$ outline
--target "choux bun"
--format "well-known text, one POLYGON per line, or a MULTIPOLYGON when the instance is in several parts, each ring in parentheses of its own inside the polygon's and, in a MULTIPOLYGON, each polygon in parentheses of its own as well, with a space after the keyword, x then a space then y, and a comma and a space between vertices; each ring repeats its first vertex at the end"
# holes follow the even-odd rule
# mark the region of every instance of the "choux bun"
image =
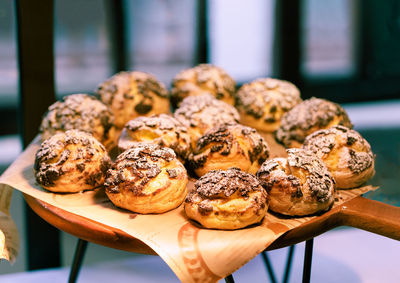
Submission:
POLYGON ((188 176, 185 168, 177 158, 172 149, 149 143, 137 143, 136 146, 125 151, 118 156, 112 168, 107 171, 107 177, 105 183, 106 193, 112 203, 118 207, 129 210, 133 212, 145 214, 150 213, 162 213, 178 207, 185 199, 187 192, 187 188, 188 176))
POLYGON ((91 134, 104 145, 108 149, 110 149, 116 145, 116 141, 117 139, 114 124, 114 116, 108 107, 96 98, 87 94, 73 94, 63 97, 63 101, 58 101, 50 106, 41 123, 39 131, 41 134, 42 142, 57 133, 64 132, 68 130, 80 130, 91 134))
POLYGON ((129 121, 125 126, 120 136, 118 143, 118 149, 122 152, 133 146, 138 142, 148 142, 155 143, 161 146, 170 148, 174 150, 179 160, 185 162, 191 150, 191 146, 190 137, 188 133, 187 128, 180 123, 174 118, 166 114, 160 114, 148 117, 144 116, 138 117, 129 121))
POLYGON ((357 187, 364 183, 369 179, 374 176, 375 172, 374 165, 374 155, 369 144, 357 131, 341 126, 335 126, 327 129, 317 131, 306 137, 303 148, 312 152, 322 159, 335 179, 337 188, 352 188, 357 187))
POLYGON ((321 159, 316 156, 311 152, 297 148, 287 149, 288 158, 274 158, 263 163, 256 175, 268 193, 270 198, 269 210, 285 215, 296 216, 301 216, 313 214, 328 210, 332 205, 334 201, 335 189, 335 182, 331 174, 321 159))
POLYGON ((71 193, 94 189, 104 184, 106 172, 111 165, 111 160, 104 146, 90 134, 76 130, 69 130, 69 131, 58 133, 42 142, 40 147, 35 156, 34 169, 36 180, 42 187, 50 191, 55 192, 71 193))
POLYGON ((233 78, 226 73, 222 68, 208 64, 201 64, 195 67, 183 70, 175 76, 172 83, 171 98, 172 104, 176 107, 178 107, 183 99, 188 96, 192 96, 205 93, 209 93, 217 99, 232 105, 234 104, 234 96, 236 85, 236 83, 233 78))
POLYGON ((296 86, 289 82, 271 78, 262 78, 243 85, 236 94, 236 99, 235 106, 239 111, 241 123, 266 132, 273 132, 279 127, 282 115, 302 101, 300 97, 300 92, 296 86))
POLYGON ((122 72, 116 74, 104 82, 100 84, 96 91, 102 101, 109 106, 115 117, 115 124, 118 129, 122 129, 128 121, 139 116, 150 116, 156 114, 166 113, 170 112, 170 105, 168 97, 168 92, 164 85, 152 75, 144 72, 134 71, 122 72))
POLYGON ((223 124, 209 130, 198 140, 195 148, 190 156, 190 164, 197 176, 201 176, 212 170, 220 169, 225 170, 231 167, 235 167, 247 172, 255 174, 262 164, 269 157, 269 148, 263 137, 260 136, 255 129, 235 123, 223 124))
POLYGON ((231 105, 216 99, 211 94, 205 94, 201 95, 188 97, 183 100, 180 107, 175 111, 174 116, 180 123, 186 126, 190 135, 193 147, 194 147, 198 139, 208 130, 220 124, 234 122, 238 122, 240 117, 236 109, 231 105))
POLYGON ((242 171, 237 168, 231 168, 227 170, 214 170, 209 172, 196 181, 194 190, 189 193, 185 201, 184 206, 186 214, 189 218, 197 221, 203 226, 207 228, 232 230, 242 228, 260 222, 264 217, 268 208, 268 195, 254 175, 242 171))
POLYGON ((296 147, 296 148, 300 147, 308 135, 318 130, 328 128, 338 124, 352 129, 352 125, 346 111, 339 105, 330 101, 313 97, 298 104, 282 116, 281 124, 275 133, 277 141, 283 144, 287 148, 296 147))

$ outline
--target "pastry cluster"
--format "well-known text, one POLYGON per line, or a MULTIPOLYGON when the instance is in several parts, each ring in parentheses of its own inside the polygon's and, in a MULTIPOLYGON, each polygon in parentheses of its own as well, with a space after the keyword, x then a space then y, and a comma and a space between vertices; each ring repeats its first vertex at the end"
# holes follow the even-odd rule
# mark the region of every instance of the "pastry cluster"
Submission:
POLYGON ((72 94, 50 106, 40 126, 42 143, 36 155, 34 169, 36 180, 44 188, 53 192, 71 193, 102 188, 115 206, 138 213, 162 213, 176 208, 182 204, 187 217, 210 229, 238 229, 261 222, 268 209, 273 212, 291 216, 301 216, 315 214, 328 210, 334 203, 336 188, 353 188, 361 185, 374 175, 374 155, 368 142, 357 132, 353 130, 349 117, 341 106, 328 100, 313 98, 302 101, 298 88, 290 82, 271 78, 262 78, 243 85, 236 93, 236 82, 220 67, 203 64, 193 68, 184 70, 175 76, 170 94, 163 84, 152 75, 138 71, 120 72, 99 85, 96 91, 99 98, 85 94, 72 94), (256 130, 275 135, 275 139, 287 148, 287 157, 269 158, 273 153, 264 139, 256 130), (191 192, 187 192, 188 175, 187 170, 198 177, 191 192), (113 162, 108 153, 118 145, 119 154, 113 162), (171 104, 177 108, 173 114, 169 114, 171 104))

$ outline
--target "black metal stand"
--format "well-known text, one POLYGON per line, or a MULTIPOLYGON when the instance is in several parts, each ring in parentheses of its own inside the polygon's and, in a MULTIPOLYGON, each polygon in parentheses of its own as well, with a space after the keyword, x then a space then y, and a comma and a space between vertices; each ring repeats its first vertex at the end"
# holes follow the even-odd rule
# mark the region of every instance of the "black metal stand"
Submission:
POLYGON ((262 254, 263 259, 268 272, 269 277, 271 282, 274 283, 276 283, 277 282, 275 274, 273 268, 266 251, 263 251, 262 254))
MULTIPOLYGON (((293 257, 295 246, 293 245, 289 247, 289 250, 287 259, 283 279, 284 277, 283 282, 286 283, 288 282, 292 264, 293 257)), ((265 251, 261 253, 268 272, 269 277, 271 282, 274 283, 278 282, 275 275, 273 268, 266 251, 265 251)))
POLYGON ((233 274, 229 275, 226 277, 225 278, 225 282, 228 283, 234 283, 234 280, 232 275, 233 274))
POLYGON ((83 260, 86 250, 88 242, 84 240, 80 239, 79 239, 75 252, 73 261, 68 281, 68 283, 75 283, 79 274, 80 269, 82 265, 83 260))
POLYGON ((293 257, 295 246, 296 245, 293 245, 289 247, 288 257, 287 260, 284 275, 283 283, 287 283, 289 280, 290 273, 292 264, 293 257))
POLYGON ((310 282, 311 274, 312 257, 313 249, 313 238, 311 239, 306 241, 305 251, 304 260, 303 273, 303 277, 302 282, 304 283, 308 283, 310 282))

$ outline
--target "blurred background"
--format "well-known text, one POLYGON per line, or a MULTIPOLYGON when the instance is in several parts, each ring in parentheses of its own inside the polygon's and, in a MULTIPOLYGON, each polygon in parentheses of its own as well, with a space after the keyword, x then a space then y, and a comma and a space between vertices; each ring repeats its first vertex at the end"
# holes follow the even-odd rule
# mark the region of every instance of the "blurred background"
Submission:
MULTIPOLYGON (((122 0, 120 19, 111 12, 112 0, 87 0, 83 1, 55 0, 54 48, 55 60, 55 82, 57 98, 73 93, 93 92, 97 85, 120 69, 148 71, 152 73, 168 86, 177 72, 200 63, 212 63, 225 69, 240 85, 260 77, 276 77, 291 81, 298 85, 304 99, 314 96, 328 99, 343 104, 356 128, 370 142, 377 157, 376 166, 378 171, 372 183, 382 186, 382 190, 367 196, 399 206, 398 186, 400 177, 400 0, 379 1, 343 0, 320 1, 316 0, 286 1, 266 0, 221 0, 207 1, 185 0, 122 0)), ((22 149, 19 133, 18 64, 17 58, 15 2, 11 0, 2 0, 0 7, 0 174, 15 159, 22 149)), ((0 263, 0 274, 27 271, 25 220, 22 196, 16 192, 13 199, 12 214, 21 234, 21 252, 16 264, 11 266, 7 263, 0 263)), ((62 254, 61 265, 66 266, 70 264, 76 239, 61 232, 62 254)), ((98 247, 89 254, 87 261, 92 262, 106 260, 100 255, 103 248, 98 247)), ((107 259, 133 256, 128 254, 106 249, 107 259)), ((385 240, 380 238, 371 242, 378 244, 385 240)))

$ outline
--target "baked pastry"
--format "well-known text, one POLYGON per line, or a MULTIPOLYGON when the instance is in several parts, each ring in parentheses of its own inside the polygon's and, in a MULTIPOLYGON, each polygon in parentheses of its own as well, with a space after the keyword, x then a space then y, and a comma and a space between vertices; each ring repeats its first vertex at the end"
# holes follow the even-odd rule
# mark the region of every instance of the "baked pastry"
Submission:
POLYGON ((257 176, 268 193, 270 199, 269 208, 270 210, 281 214, 293 216, 301 216, 313 214, 328 210, 332 205, 334 201, 335 187, 335 181, 322 160, 310 152, 303 149, 294 148, 287 150, 288 158, 277 158, 266 161, 257 172, 257 176))
POLYGON ((105 184, 106 188, 106 193, 110 200, 118 207, 139 213, 160 213, 168 211, 177 207, 184 201, 187 193, 187 188, 188 176, 185 168, 177 158, 172 149, 149 143, 137 143, 135 147, 130 148, 119 155, 111 169, 108 170, 105 184))
POLYGON ((255 174, 262 164, 269 157, 269 147, 263 138, 257 133, 255 129, 235 123, 223 124, 209 130, 198 140, 195 148, 190 156, 190 164, 197 176, 201 176, 212 170, 220 169, 225 170, 231 167, 236 167, 246 172, 255 174))
POLYGON ((161 146, 168 147, 174 150, 179 160, 183 162, 187 159, 191 149, 190 137, 186 128, 174 118, 166 114, 160 114, 148 117, 144 116, 138 117, 128 122, 124 128, 118 142, 118 147, 121 152, 133 146, 138 142, 150 142, 155 143, 161 146))
POLYGON ((236 83, 233 78, 228 75, 222 68, 208 64, 200 64, 198 66, 188 69, 182 71, 175 76, 172 83, 171 96, 171 101, 174 106, 178 107, 183 99, 188 96, 192 96, 205 93, 209 93, 218 99, 232 105, 234 104, 234 96, 236 85, 236 83))
POLYGON ((214 170, 209 172, 196 181, 194 185, 194 190, 189 193, 185 200, 184 207, 186 214, 189 218, 197 221, 203 226, 207 228, 222 229, 230 230, 242 228, 260 222, 264 217, 268 208, 268 195, 254 175, 244 172, 237 168, 231 168, 227 170, 214 170))
POLYGON ((111 165, 111 160, 104 146, 90 134, 76 130, 69 130, 65 132, 58 133, 45 140, 41 145, 35 156, 34 171, 37 183, 47 190, 54 192, 73 193, 93 189, 100 186, 104 183, 106 172, 111 165))
POLYGON ((282 116, 281 125, 275 133, 275 136, 278 142, 282 143, 286 148, 295 147, 300 147, 306 137, 313 132, 322 129, 328 128, 338 124, 352 129, 352 124, 345 110, 340 105, 330 101, 313 97, 298 104, 282 116))
POLYGON ((239 122, 239 115, 236 109, 232 106, 222 101, 217 100, 209 94, 205 94, 197 96, 189 96, 183 100, 180 107, 175 111, 174 116, 179 122, 186 126, 190 135, 193 147, 194 147, 198 139, 208 130, 220 124, 235 122, 239 122))
POLYGON ((50 106, 41 123, 39 130, 41 134, 42 142, 57 133, 74 129, 86 132, 91 134, 104 145, 109 149, 116 145, 117 138, 114 125, 114 116, 108 107, 96 98, 87 94, 73 94, 63 97, 62 101, 58 101, 50 106))
POLYGON ((236 94, 235 106, 238 110, 240 115, 240 120, 242 124, 247 125, 266 132, 274 132, 279 126, 282 115, 302 101, 300 97, 300 92, 296 86, 289 82, 271 78, 262 78, 242 86, 236 94))
POLYGON ((336 126, 326 129, 317 131, 306 137, 303 148, 312 152, 322 159, 335 179, 337 188, 352 188, 357 187, 364 183, 375 174, 374 163, 374 155, 369 144, 357 131, 341 126, 336 126))
POLYGON ((144 72, 133 71, 131 72, 121 72, 116 74, 104 82, 97 88, 97 92, 103 102, 109 106, 115 117, 115 124, 118 129, 122 129, 127 122, 132 119, 139 116, 149 116, 155 114, 166 113, 170 112, 170 106, 168 96, 168 92, 164 85, 160 82, 152 75, 144 72))

